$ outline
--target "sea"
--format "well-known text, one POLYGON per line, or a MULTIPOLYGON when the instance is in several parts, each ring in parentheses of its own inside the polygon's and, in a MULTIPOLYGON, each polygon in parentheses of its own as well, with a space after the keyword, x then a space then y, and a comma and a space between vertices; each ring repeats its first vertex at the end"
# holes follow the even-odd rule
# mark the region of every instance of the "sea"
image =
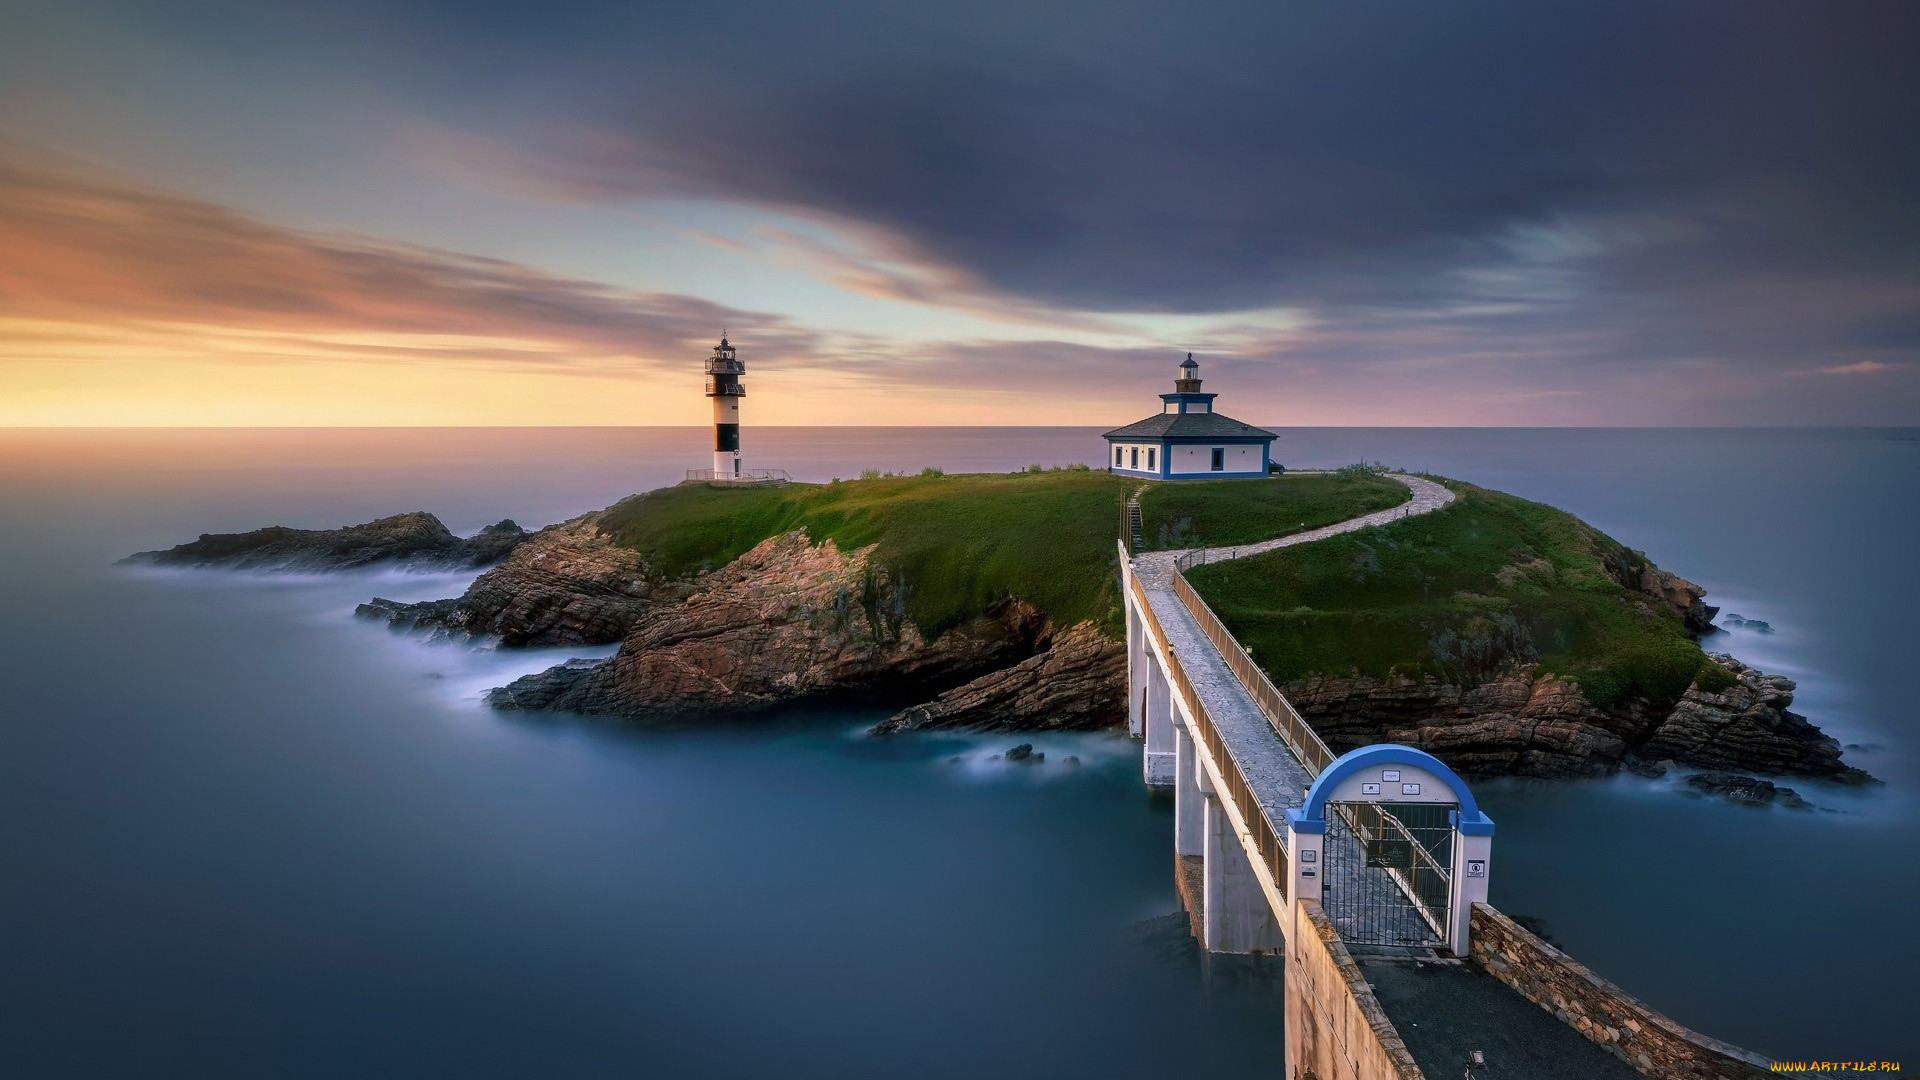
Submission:
MULTIPOLYGON (((669 731, 489 711, 484 689, 594 649, 515 651, 431 641, 353 618, 359 601, 456 596, 473 575, 382 570, 330 575, 163 571, 118 565, 126 553, 269 524, 322 528, 423 508, 465 533, 504 518, 542 526, 679 479, 707 462, 707 432, 697 429, 0 430, 0 1077, 1225 1077, 1275 1074, 1284 1055, 1280 992, 1183 949, 1164 917, 1176 911, 1169 805, 1142 789, 1136 744, 1116 735, 867 737, 874 711, 817 710, 669 731), (1020 740, 1046 754, 1033 766, 999 756, 1020 740)), ((1275 457, 1294 468, 1371 461, 1455 477, 1561 506, 1707 589, 1723 610, 1771 625, 1720 632, 1707 645, 1799 682, 1796 708, 1850 747, 1847 759, 1887 782, 1864 790, 1790 780, 1817 810, 1751 809, 1686 796, 1677 778, 1479 783, 1477 797, 1498 824, 1490 896, 1504 912, 1534 917, 1564 950, 1685 1025, 1774 1057, 1837 1060, 1920 1058, 1914 987, 1920 964, 1920 817, 1915 647, 1920 640, 1920 429, 1379 429, 1285 428, 1275 457)), ((744 462, 814 481, 882 470, 996 471, 1102 460, 1097 428, 749 428, 744 462)))

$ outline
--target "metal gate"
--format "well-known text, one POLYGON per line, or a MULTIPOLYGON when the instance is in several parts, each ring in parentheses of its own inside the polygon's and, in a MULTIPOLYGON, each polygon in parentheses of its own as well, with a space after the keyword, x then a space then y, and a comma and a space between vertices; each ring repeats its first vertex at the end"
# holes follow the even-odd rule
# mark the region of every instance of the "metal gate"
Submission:
POLYGON ((1347 943, 1410 948, 1445 946, 1453 880, 1451 865, 1454 833, 1450 815, 1457 805, 1449 803, 1328 802, 1324 843, 1323 908, 1347 943))

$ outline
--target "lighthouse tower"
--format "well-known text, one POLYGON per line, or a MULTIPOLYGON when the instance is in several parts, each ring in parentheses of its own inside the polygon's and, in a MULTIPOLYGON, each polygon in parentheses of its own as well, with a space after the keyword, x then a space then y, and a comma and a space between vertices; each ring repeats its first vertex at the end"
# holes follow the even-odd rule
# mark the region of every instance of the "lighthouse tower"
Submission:
POLYGON ((746 393, 739 379, 744 370, 744 363, 737 359, 735 350, 724 335, 706 363, 706 396, 712 400, 714 421, 714 480, 732 479, 740 476, 740 400, 746 393))

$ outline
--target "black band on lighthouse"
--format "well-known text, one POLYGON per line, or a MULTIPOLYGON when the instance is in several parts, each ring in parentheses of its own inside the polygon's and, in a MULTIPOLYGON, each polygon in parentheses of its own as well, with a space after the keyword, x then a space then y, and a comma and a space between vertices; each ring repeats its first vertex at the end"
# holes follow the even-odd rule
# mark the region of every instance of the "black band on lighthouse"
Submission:
POLYGON ((736 423, 715 424, 715 451, 738 451, 740 447, 740 425, 736 423))

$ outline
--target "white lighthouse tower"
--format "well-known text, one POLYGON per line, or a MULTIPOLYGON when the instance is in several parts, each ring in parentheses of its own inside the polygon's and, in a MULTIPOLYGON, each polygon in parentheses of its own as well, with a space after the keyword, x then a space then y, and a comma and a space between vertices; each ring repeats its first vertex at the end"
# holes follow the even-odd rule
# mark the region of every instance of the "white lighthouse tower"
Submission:
POLYGON ((714 421, 714 449, 713 480, 736 479, 740 477, 740 401, 746 392, 738 377, 744 372, 744 363, 737 359, 735 350, 724 335, 706 363, 706 396, 712 400, 714 421))

